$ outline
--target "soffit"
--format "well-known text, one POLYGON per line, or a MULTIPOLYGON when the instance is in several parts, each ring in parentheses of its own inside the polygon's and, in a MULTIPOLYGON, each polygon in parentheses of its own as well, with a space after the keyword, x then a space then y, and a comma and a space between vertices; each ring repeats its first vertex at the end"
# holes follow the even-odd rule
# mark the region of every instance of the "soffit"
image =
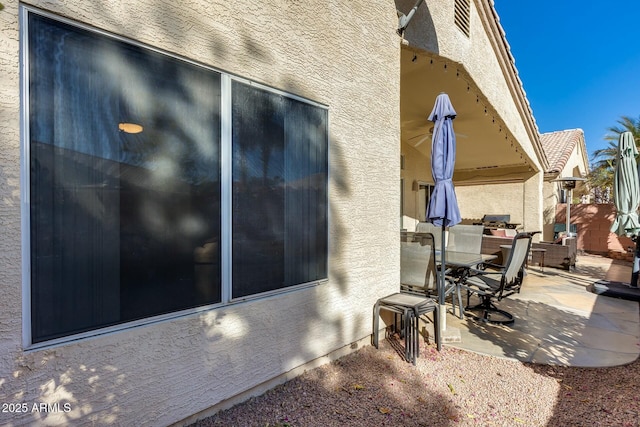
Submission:
POLYGON ((501 176, 525 175, 530 176, 536 171, 535 162, 528 158, 523 149, 510 133, 503 122, 474 83, 462 65, 415 48, 404 46, 401 55, 401 138, 403 142, 430 159, 432 123, 427 119, 433 107, 435 99, 440 92, 447 92, 458 115, 453 123, 457 139, 456 162, 454 177, 455 182, 489 179, 497 182, 501 176))

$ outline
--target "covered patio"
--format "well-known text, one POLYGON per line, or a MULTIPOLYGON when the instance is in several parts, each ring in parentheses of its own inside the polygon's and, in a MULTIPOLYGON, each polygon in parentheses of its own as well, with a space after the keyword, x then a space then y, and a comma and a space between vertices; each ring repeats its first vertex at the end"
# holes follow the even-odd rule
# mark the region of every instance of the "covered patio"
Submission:
MULTIPOLYGON (((430 158, 433 123, 426 120, 439 93, 447 92, 457 113, 454 125, 457 141, 457 158, 454 179, 458 184, 466 185, 488 183, 521 181, 534 175, 537 169, 535 155, 531 147, 525 147, 510 131, 490 99, 483 93, 465 67, 465 65, 414 47, 404 46, 401 53, 401 137, 403 151, 418 156, 430 158)), ((427 175, 431 174, 427 163, 427 175)))
MULTIPOLYGON (((431 145, 433 126, 427 119, 438 93, 447 93, 457 114, 453 124, 457 141, 455 166, 453 178, 463 223, 478 222, 485 214, 506 214, 525 231, 543 230, 543 176, 548 164, 535 121, 496 12, 489 3, 479 2, 467 9, 448 4, 445 11, 430 3, 421 3, 403 37, 400 59, 401 191, 401 213, 400 228, 412 231, 418 222, 423 220, 433 184, 430 167, 431 145), (450 19, 455 16, 455 25, 450 19)), ((397 10, 407 13, 415 2, 409 0, 396 0, 397 10)))
MULTIPOLYGON (((539 146, 537 130, 533 124, 521 119, 512 124, 505 120, 495 99, 484 94, 464 65, 415 47, 404 46, 401 53, 401 103, 401 228, 411 231, 419 221, 423 220, 433 183, 430 166, 431 144, 433 125, 427 118, 439 93, 447 92, 457 113, 454 126, 457 143, 455 168, 453 179, 463 218, 468 224, 478 220, 485 214, 506 213, 525 230, 542 229, 542 208, 541 189, 545 158, 539 146), (525 123, 530 129, 523 129, 525 123)), ((513 92, 494 95, 502 96, 513 101, 513 92)), ((520 110, 527 118, 528 109, 520 110)))
POLYGON ((459 329, 460 333, 459 342, 451 342, 446 345, 482 354, 539 364, 582 367, 604 367, 624 365, 635 361, 640 354, 640 322, 638 302, 598 295, 588 291, 587 287, 595 281, 605 278, 609 280, 628 280, 631 273, 631 264, 597 256, 580 256, 576 271, 569 272, 554 268, 545 268, 543 273, 537 266, 530 266, 521 293, 497 302, 498 306, 514 315, 515 323, 507 327, 478 322, 468 317, 463 320, 449 314, 446 327, 459 329))

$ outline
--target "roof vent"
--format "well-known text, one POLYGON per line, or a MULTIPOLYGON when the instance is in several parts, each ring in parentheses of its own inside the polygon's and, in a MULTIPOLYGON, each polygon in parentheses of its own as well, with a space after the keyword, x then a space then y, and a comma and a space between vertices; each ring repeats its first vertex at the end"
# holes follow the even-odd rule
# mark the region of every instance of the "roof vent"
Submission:
POLYGON ((454 22, 459 29, 464 33, 466 37, 470 37, 470 23, 471 5, 470 0, 455 0, 454 11, 454 22))

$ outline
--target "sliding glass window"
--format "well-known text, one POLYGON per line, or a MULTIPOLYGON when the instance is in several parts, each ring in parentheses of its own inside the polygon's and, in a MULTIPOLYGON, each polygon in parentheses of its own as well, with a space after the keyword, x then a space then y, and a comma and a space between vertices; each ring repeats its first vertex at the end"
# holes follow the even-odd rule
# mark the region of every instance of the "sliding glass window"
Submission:
POLYGON ((23 61, 27 64, 25 79, 25 162, 27 185, 22 195, 28 200, 25 241, 29 245, 28 278, 30 345, 113 326, 215 304, 225 304, 327 279, 328 236, 328 109, 315 103, 243 80, 111 35, 33 12, 24 14, 27 27, 23 61), (223 111, 230 112, 231 133, 221 134, 223 111))
POLYGON ((31 272, 31 314, 33 342, 220 301, 220 92, 220 75, 189 63, 31 13, 29 17, 29 112, 31 272))
POLYGON ((278 94, 235 81, 233 88, 233 246, 233 297, 237 298, 327 278, 327 110, 278 94))

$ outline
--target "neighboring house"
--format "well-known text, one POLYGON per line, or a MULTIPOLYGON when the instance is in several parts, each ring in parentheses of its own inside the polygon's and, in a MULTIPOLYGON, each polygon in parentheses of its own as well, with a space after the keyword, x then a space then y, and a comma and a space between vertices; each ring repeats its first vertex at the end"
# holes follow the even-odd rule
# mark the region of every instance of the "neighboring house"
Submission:
POLYGON ((414 1, 378 2, 355 0, 344 2, 276 0, 266 2, 214 0, 183 3, 161 0, 64 2, 7 0, 0 14, 0 107, 1 277, 0 401, 12 405, 13 413, 0 412, 0 425, 167 425, 202 416, 262 391, 309 368, 369 343, 375 299, 397 289, 399 273, 398 212, 404 224, 419 220, 420 193, 430 186, 428 115, 438 92, 448 91, 459 115, 453 123, 459 135, 456 181, 463 217, 505 211, 529 230, 541 228, 543 175, 548 166, 534 121, 491 0, 436 0, 421 5, 400 41, 396 9, 408 13, 414 1), (42 403, 48 411, 32 410, 42 403))
MULTIPOLYGON (((550 165, 549 169, 545 172, 544 195, 544 220, 543 239, 548 241, 553 240, 554 228, 556 221, 556 204, 567 202, 568 192, 562 181, 563 178, 585 178, 589 171, 588 158, 583 129, 572 129, 541 134, 540 139, 550 165)), ((573 201, 588 202, 588 191, 585 182, 577 182, 572 194, 573 201)))

